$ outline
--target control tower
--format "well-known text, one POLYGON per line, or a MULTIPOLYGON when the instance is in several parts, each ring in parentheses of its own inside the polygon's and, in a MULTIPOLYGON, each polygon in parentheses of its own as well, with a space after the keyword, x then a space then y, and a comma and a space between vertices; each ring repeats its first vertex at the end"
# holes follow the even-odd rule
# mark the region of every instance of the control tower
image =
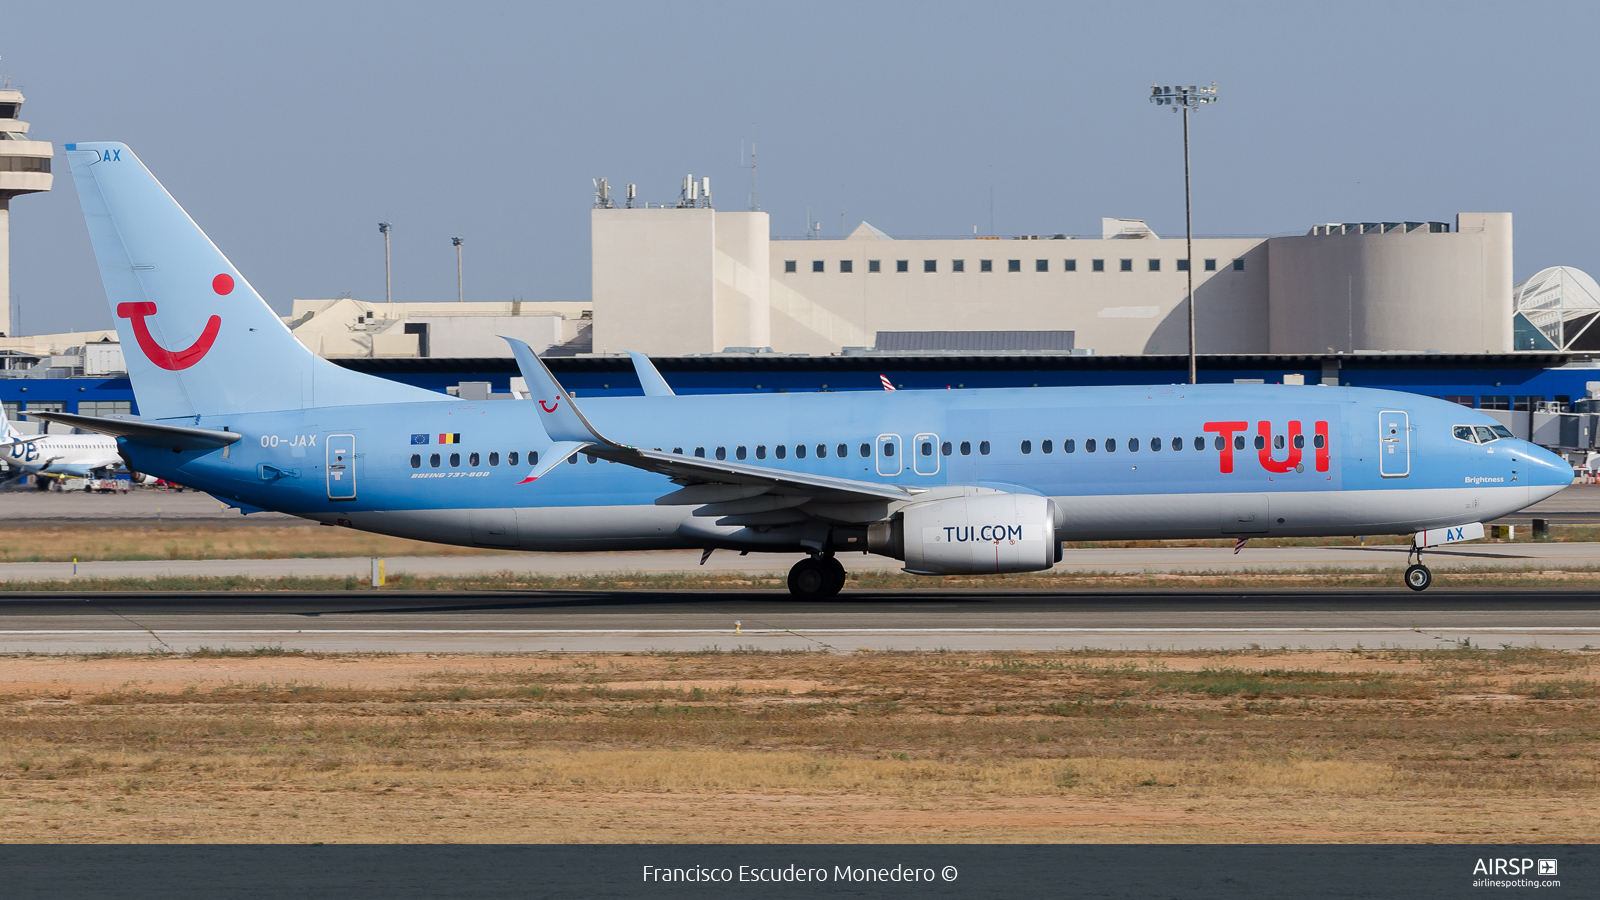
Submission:
POLYGON ((12 196, 50 190, 52 183, 51 164, 54 146, 49 142, 31 140, 28 135, 29 125, 19 119, 24 97, 20 91, 11 89, 8 81, 0 84, 0 336, 12 336, 11 315, 9 253, 9 206, 12 196))

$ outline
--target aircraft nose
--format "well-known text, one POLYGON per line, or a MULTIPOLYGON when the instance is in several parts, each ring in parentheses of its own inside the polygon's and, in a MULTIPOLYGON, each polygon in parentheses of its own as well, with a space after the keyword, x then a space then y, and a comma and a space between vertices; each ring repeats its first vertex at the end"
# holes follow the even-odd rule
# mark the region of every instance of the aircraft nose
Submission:
POLYGON ((1534 485, 1565 486, 1572 484, 1575 470, 1561 456, 1531 443, 1525 446, 1523 455, 1530 464, 1529 481, 1534 485))

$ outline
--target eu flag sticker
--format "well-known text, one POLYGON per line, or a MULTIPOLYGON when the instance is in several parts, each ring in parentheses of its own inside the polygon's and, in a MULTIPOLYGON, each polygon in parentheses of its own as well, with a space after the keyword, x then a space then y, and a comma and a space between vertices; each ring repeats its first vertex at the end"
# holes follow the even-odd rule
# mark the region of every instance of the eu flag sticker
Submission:
POLYGON ((426 433, 415 433, 411 435, 411 444, 416 445, 430 444, 430 434, 426 433))

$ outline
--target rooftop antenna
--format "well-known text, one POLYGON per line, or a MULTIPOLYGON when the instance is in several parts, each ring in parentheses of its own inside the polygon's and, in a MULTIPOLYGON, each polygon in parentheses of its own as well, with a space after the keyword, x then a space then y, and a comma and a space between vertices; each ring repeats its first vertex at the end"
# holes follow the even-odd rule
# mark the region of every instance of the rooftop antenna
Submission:
POLYGON ((625 194, 625 198, 626 208, 631 209, 633 208, 637 192, 635 183, 630 183, 626 185, 625 194))
POLYGON ((756 148, 755 142, 752 141, 750 145, 748 166, 743 163, 743 147, 741 143, 741 167, 749 169, 751 181, 749 200, 749 211, 760 211, 757 195, 757 181, 756 148))
POLYGON ((703 201, 702 206, 709 209, 713 207, 709 176, 703 176, 701 180, 701 193, 703 196, 703 201))
POLYGON ((592 180, 595 188, 594 199, 594 209, 613 209, 614 204, 610 197, 608 180, 604 176, 592 180))
POLYGON ((845 225, 846 221, 845 200, 845 186, 841 184, 841 205, 840 236, 841 238, 845 237, 845 225))

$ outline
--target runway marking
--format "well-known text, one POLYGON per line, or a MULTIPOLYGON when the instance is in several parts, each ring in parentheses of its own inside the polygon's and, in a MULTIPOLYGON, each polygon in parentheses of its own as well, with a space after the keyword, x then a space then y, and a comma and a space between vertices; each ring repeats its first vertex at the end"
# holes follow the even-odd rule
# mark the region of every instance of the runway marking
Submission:
MULTIPOLYGON (((1364 633, 1382 631, 1422 632, 1431 630, 1460 632, 1509 633, 1600 633, 1598 626, 1378 626, 1367 627, 1140 627, 1026 628, 897 628, 744 630, 741 635, 810 634, 932 634, 1135 633, 1364 633)), ((681 634, 732 635, 731 631, 720 629, 301 629, 252 629, 238 630, 200 629, 182 630, 160 629, 163 635, 405 635, 409 634, 472 635, 546 635, 681 634)), ((114 630, 4 630, 0 635, 123 635, 144 633, 134 629, 114 630)))

